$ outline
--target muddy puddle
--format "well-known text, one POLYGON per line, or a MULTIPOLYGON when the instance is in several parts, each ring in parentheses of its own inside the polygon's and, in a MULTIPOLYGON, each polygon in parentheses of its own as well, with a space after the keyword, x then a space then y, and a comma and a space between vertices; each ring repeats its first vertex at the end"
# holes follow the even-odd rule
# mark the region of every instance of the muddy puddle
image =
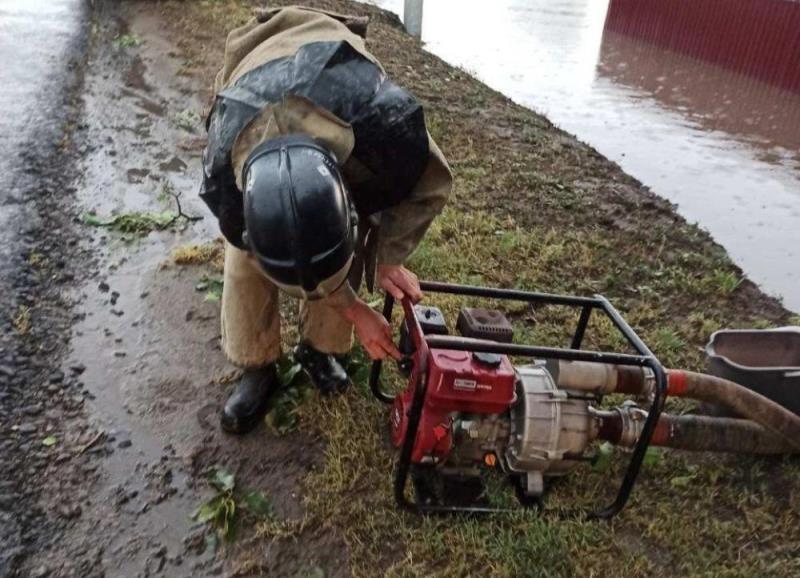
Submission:
MULTIPOLYGON (((753 281, 768 293, 783 297, 786 307, 800 312, 800 133, 800 95, 768 84, 760 80, 614 32, 607 27, 606 15, 613 0, 506 0, 491 2, 424 1, 421 35, 427 50, 477 75, 481 80, 520 103, 546 115, 555 124, 586 141, 661 196, 677 204, 682 216, 708 230, 753 281)), ((403 15, 403 0, 370 0, 375 4, 403 15)), ((717 13, 708 24, 710 30, 719 20, 717 13)), ((744 44, 759 39, 741 38, 744 44)))

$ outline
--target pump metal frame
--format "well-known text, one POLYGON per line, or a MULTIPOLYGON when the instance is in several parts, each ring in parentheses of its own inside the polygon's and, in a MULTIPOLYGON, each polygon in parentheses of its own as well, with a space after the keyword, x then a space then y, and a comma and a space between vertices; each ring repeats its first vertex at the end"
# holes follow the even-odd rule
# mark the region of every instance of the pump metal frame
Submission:
MULTIPOLYGON (((458 336, 424 335, 409 300, 402 301, 405 319, 415 348, 409 384, 415 392, 409 414, 409 422, 395 471, 394 490, 396 502, 400 507, 416 513, 488 513, 498 511, 494 508, 429 505, 409 501, 406 495, 406 486, 411 464, 411 456, 427 394, 428 360, 430 349, 445 349, 502 354, 539 359, 550 359, 597 362, 650 368, 654 374, 655 384, 652 403, 640 437, 634 448, 626 471, 614 501, 600 510, 575 512, 592 519, 608 519, 621 512, 629 498, 666 399, 667 376, 660 362, 606 298, 600 295, 585 297, 424 281, 419 284, 425 292, 502 300, 518 301, 542 305, 556 305, 581 310, 569 348, 544 347, 524 344, 506 344, 485 340, 467 339, 458 336), (582 349, 583 340, 593 310, 602 311, 637 354, 630 354, 582 349)), ((376 398, 387 404, 393 403, 395 397, 384 392, 380 384, 382 361, 375 361, 372 365, 369 381, 370 389, 376 398)), ((387 294, 384 302, 383 315, 390 323, 395 301, 392 296, 387 294)))

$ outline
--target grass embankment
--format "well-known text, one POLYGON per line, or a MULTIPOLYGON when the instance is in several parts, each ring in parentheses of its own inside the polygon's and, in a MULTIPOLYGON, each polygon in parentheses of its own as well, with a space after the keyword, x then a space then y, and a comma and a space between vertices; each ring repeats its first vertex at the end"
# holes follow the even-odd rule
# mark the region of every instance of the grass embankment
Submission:
MULTIPOLYGON (((372 14, 368 45, 396 81, 413 91, 424 103, 431 132, 448 157, 456 177, 453 198, 409 264, 422 278, 559 292, 607 295, 667 366, 702 367, 702 347, 711 332, 720 327, 763 327, 790 321, 779 304, 760 293, 706 234, 674 214, 673 208, 588 147, 553 127, 545 118, 516 105, 463 72, 426 53, 387 16, 374 9, 342 0, 307 4, 343 12, 372 14)), ((488 519, 418 518, 396 511, 390 491, 394 453, 387 442, 388 412, 365 392, 363 371, 357 372, 358 387, 342 400, 307 402, 300 410, 300 427, 316 432, 325 445, 323 466, 305 481, 307 518, 304 524, 263 526, 263 539, 303 540, 307 532, 335 532, 346 542, 353 575, 432 576, 800 576, 800 465, 797 460, 714 457, 666 453, 644 469, 629 508, 610 524, 579 522, 525 512, 488 519)), ((246 2, 165 3, 164 9, 185 57, 185 74, 200 75, 210 84, 221 59, 225 33, 250 16, 246 2)), ((561 311, 527 307, 512 311, 520 336, 548 345, 563 345, 576 318, 561 311)), ((606 473, 578 470, 555 489, 549 502, 557 508, 581 501, 597 489, 618 484, 619 465, 606 473)), ((589 346, 618 346, 607 325, 598 322, 590 327, 589 346)), ((435 301, 452 314, 457 304, 448 299, 435 301)))

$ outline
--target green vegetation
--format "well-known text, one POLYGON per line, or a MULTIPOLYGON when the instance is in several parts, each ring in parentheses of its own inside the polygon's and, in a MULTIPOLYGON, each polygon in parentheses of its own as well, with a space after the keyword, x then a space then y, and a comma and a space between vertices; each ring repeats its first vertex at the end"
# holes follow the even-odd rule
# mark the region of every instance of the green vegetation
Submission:
POLYGON ((269 412, 266 418, 266 422, 270 429, 279 435, 284 435, 298 428, 301 409, 306 402, 310 400, 313 394, 310 384, 303 373, 302 368, 290 355, 281 359, 279 363, 278 372, 281 388, 270 400, 269 412))
POLYGON ((181 192, 176 191, 169 180, 163 179, 161 183, 161 189, 156 197, 157 201, 163 204, 175 203, 175 210, 153 211, 134 211, 111 215, 107 217, 101 217, 93 210, 83 213, 81 217, 84 224, 96 227, 104 227, 120 233, 136 236, 143 236, 155 231, 176 228, 182 229, 190 223, 201 220, 203 216, 194 216, 184 213, 181 203, 181 192))
POLYGON ((175 203, 176 211, 167 210, 158 212, 148 211, 135 211, 118 214, 105 218, 100 217, 93 211, 87 212, 82 215, 82 221, 87 225, 97 227, 105 227, 121 233, 142 236, 157 230, 163 230, 173 227, 181 227, 195 221, 202 220, 203 216, 192 216, 184 213, 180 201, 181 193, 175 191, 170 182, 165 180, 162 184, 162 188, 157 198, 160 202, 165 203, 171 200, 175 203))
POLYGON ((102 218, 92 213, 85 213, 82 217, 83 222, 88 225, 98 227, 106 227, 121 233, 126 233, 138 235, 144 235, 156 230, 162 230, 168 228, 177 221, 178 217, 177 213, 170 211, 164 211, 162 212, 133 212, 125 213, 106 218, 102 218))
MULTIPOLYGON (((305 3, 343 13, 372 13, 368 45, 393 78, 424 101, 429 130, 447 156, 455 176, 453 198, 409 263, 421 278, 557 292, 607 295, 667 366, 702 369, 702 348, 711 332, 722 327, 760 327, 788 324, 791 320, 778 303, 760 294, 705 233, 676 216, 673 209, 593 151, 552 127, 546 119, 514 104, 468 76, 425 53, 386 17, 372 8, 343 0, 320 0, 305 3)), ((363 577, 484 576, 515 577, 625 576, 790 577, 800 575, 800 464, 796 458, 771 459, 651 452, 627 510, 608 524, 558 517, 558 511, 607 502, 618 485, 629 454, 606 447, 604 465, 579 468, 556 486, 548 498, 549 513, 521 512, 484 518, 419 518, 397 510, 391 490, 395 453, 388 440, 389 422, 386 408, 370 397, 366 382, 368 365, 360 352, 355 352, 349 369, 356 386, 343 399, 322 399, 299 384, 284 397, 289 426, 311 434, 322 445, 323 461, 302 484, 307 516, 300 523, 266 520, 258 528, 263 540, 302 540, 311 532, 334 533, 345 541, 350 573, 363 577)), ((171 2, 164 4, 191 72, 209 81, 218 68, 226 32, 249 18, 249 4, 232 0, 193 3, 171 2), (215 42, 194 42, 195 32, 202 27, 215 42)), ((564 346, 577 317, 559 308, 519 306, 508 311, 520 340, 564 346)), ((625 345, 600 316, 592 318, 586 341, 587 347, 621 348, 625 345)), ((461 303, 449 296, 426 300, 441 307, 451 322, 461 303)), ((402 380, 390 372, 386 386, 402 387, 402 380)), ((692 410, 691 403, 671 403, 672 411, 692 410)), ((287 346, 296 335, 288 331, 287 346)))
POLYGON ((185 109, 175 116, 175 121, 178 126, 190 132, 193 132, 201 126, 201 116, 199 112, 193 109, 185 109))
POLYGON ((195 287, 197 291, 204 293, 204 301, 212 301, 216 302, 221 300, 223 288, 223 279, 220 277, 214 277, 206 275, 203 275, 201 279, 195 287))
POLYGON ((134 34, 121 34, 116 37, 113 41, 114 46, 119 49, 125 49, 140 46, 143 42, 142 38, 134 34))
POLYGON ((51 447, 55 445, 58 441, 56 437, 51 435, 46 437, 42 439, 42 445, 46 447, 51 447))
POLYGON ((230 540, 234 538, 243 512, 254 520, 266 520, 272 518, 273 512, 271 501, 260 491, 250 491, 242 492, 237 489, 234 475, 220 467, 215 467, 209 472, 208 477, 209 484, 215 493, 212 497, 199 507, 192 517, 197 521, 209 525, 215 529, 220 537, 225 540, 230 540))

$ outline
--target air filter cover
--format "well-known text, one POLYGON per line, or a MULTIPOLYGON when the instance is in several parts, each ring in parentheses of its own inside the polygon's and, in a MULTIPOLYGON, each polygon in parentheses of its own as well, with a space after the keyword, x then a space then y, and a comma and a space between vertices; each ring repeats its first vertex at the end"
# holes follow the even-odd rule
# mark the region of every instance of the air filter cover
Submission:
POLYGON ((511 343, 513 339, 513 329, 511 324, 501 311, 481 308, 463 308, 460 312, 457 322, 457 328, 460 334, 466 337, 488 340, 504 343, 511 343))

